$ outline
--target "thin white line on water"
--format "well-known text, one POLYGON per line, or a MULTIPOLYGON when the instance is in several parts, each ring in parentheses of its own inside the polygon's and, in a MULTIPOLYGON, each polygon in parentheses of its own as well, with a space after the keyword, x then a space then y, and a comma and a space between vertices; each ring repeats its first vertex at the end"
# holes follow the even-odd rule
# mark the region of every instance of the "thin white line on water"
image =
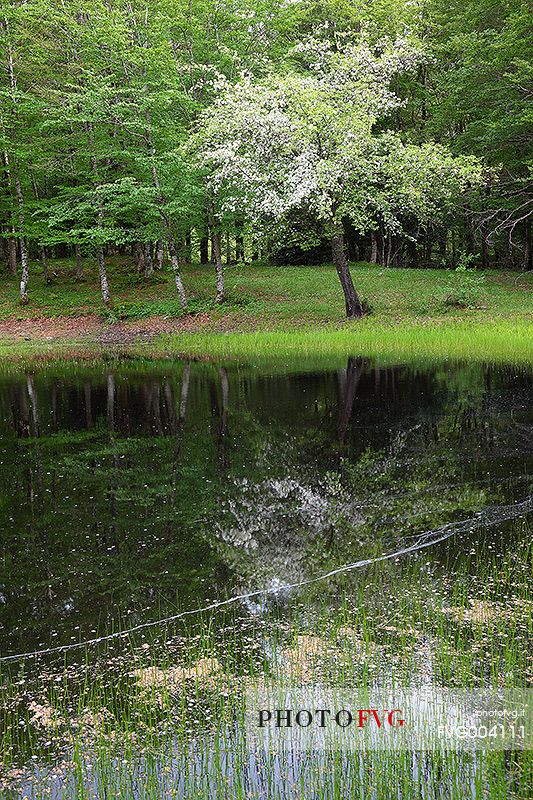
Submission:
POLYGON ((203 607, 187 610, 165 618, 136 625, 128 629, 80 642, 0 657, 0 663, 65 652, 128 636, 133 633, 153 627, 170 623, 182 618, 213 610, 244 600, 263 595, 278 594, 283 591, 297 589, 361 567, 406 555, 437 544, 456 534, 473 531, 482 526, 491 527, 499 523, 528 514, 533 511, 533 495, 529 495, 525 500, 513 504, 487 507, 473 517, 457 522, 446 523, 437 529, 420 534, 417 542, 407 547, 377 557, 365 559, 344 565, 320 575, 290 584, 284 584, 236 595, 221 601, 217 601, 203 607))

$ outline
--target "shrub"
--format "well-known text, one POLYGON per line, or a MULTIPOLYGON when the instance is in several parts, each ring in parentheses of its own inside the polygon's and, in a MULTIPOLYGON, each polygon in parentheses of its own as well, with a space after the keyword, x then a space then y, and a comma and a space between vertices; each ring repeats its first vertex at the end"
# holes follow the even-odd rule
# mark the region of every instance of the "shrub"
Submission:
POLYGON ((483 294, 483 289, 485 277, 470 266, 475 257, 474 255, 463 254, 460 259, 455 269, 451 273, 452 280, 449 285, 445 287, 442 300, 445 306, 463 308, 473 308, 478 306, 483 294))

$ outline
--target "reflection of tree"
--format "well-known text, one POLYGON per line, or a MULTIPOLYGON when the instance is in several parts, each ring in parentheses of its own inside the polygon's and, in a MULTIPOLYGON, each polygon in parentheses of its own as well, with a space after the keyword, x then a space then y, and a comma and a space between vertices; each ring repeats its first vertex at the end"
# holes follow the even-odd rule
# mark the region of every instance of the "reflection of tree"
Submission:
POLYGON ((364 359, 349 357, 346 370, 337 370, 339 402, 338 405, 339 409, 338 414, 337 435, 341 451, 344 445, 349 424, 351 419, 357 388, 365 367, 365 363, 364 359))
POLYGON ((7 603, 1 608, 7 632, 19 624, 21 636, 32 627, 43 642, 54 627, 67 633, 78 623, 86 632, 97 626, 99 617, 129 609, 136 618, 161 613, 153 607, 168 603, 191 606, 226 589, 221 582, 258 584, 269 575, 283 580, 351 560, 395 535, 430 528, 456 516, 464 516, 484 504, 487 496, 474 485, 478 463, 498 472, 497 454, 508 453, 507 473, 511 475, 515 461, 530 454, 531 388, 527 382, 504 395, 505 378, 492 373, 494 392, 487 392, 482 371, 470 373, 462 386, 462 373, 385 368, 376 371, 354 357, 341 372, 322 372, 270 377, 248 371, 197 364, 127 373, 121 366, 58 378, 36 375, 0 384, 0 481, 10 489, 0 499, 2 542, 6 557, 0 567, 0 583, 6 584, 7 603), (459 409, 470 408, 467 425, 462 423, 459 409))

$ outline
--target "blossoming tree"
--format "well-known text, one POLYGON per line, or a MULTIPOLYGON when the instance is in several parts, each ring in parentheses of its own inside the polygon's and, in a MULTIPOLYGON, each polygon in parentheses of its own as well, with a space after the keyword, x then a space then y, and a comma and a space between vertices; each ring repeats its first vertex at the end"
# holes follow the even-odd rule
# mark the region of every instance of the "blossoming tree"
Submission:
POLYGON ((349 43, 335 50, 326 43, 311 41, 295 50, 294 57, 304 61, 304 67, 257 82, 245 74, 237 85, 227 86, 217 101, 201 117, 195 145, 213 193, 226 211, 244 210, 257 232, 267 232, 298 212, 316 220, 330 240, 332 256, 344 294, 347 318, 361 317, 364 309, 354 286, 345 254, 343 221, 349 219, 359 232, 374 230, 379 222, 398 233, 403 213, 423 220, 441 213, 446 205, 462 195, 466 185, 476 183, 480 167, 473 158, 455 158, 443 147, 432 143, 420 145, 403 143, 399 135, 386 130, 387 117, 404 102, 391 88, 392 77, 414 67, 421 58, 419 50, 406 40, 384 43, 373 49, 364 41, 349 43))

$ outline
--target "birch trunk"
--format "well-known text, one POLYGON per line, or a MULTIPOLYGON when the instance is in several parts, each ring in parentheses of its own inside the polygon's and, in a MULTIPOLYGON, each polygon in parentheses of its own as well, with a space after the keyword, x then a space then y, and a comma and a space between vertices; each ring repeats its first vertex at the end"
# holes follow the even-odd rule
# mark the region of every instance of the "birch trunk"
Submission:
POLYGON ((160 272, 163 268, 164 252, 163 243, 161 240, 158 240, 156 244, 156 259, 155 268, 160 272))
POLYGON ((25 223, 25 218, 24 199, 20 180, 17 173, 15 177, 15 187, 17 199, 19 222, 20 234, 19 245, 21 261, 20 299, 20 302, 25 306, 29 301, 27 288, 29 279, 29 267, 27 243, 24 235, 25 223))
MULTIPOLYGON (((91 152, 90 157, 91 167, 96 183, 96 196, 98 211, 97 222, 99 231, 103 229, 104 217, 104 210, 103 203, 98 193, 99 173, 97 160, 94 147, 94 132, 92 123, 88 122, 86 125, 86 129, 88 136, 89 145, 91 152)), ((100 284, 102 297, 104 305, 108 306, 110 302, 110 295, 105 262, 104 250, 102 245, 98 245, 96 253, 100 284)))
POLYGON ((157 192, 158 200, 159 212, 165 228, 170 259, 177 291, 180 303, 183 310, 187 310, 187 298, 181 275, 180 264, 174 236, 172 230, 170 220, 164 208, 165 199, 162 193, 155 158, 155 149, 152 142, 151 133, 150 116, 149 111, 145 111, 145 118, 146 125, 145 130, 145 138, 146 144, 151 160, 152 183, 157 192))
MULTIPOLYGON (((28 303, 28 291, 27 291, 29 276, 28 249, 25 237, 25 217, 24 198, 17 163, 13 168, 15 190, 17 201, 19 229, 19 244, 21 263, 20 302, 24 305, 28 303)), ((13 118, 15 122, 17 117, 16 106, 16 99, 17 85, 13 61, 13 55, 9 38, 8 26, 7 19, 4 18, 5 28, 8 33, 7 60, 7 69, 8 73, 13 105, 13 118)), ((4 165, 9 172, 9 160, 7 152, 4 152, 4 165)), ((13 129, 11 136, 14 140, 15 134, 13 129)))

